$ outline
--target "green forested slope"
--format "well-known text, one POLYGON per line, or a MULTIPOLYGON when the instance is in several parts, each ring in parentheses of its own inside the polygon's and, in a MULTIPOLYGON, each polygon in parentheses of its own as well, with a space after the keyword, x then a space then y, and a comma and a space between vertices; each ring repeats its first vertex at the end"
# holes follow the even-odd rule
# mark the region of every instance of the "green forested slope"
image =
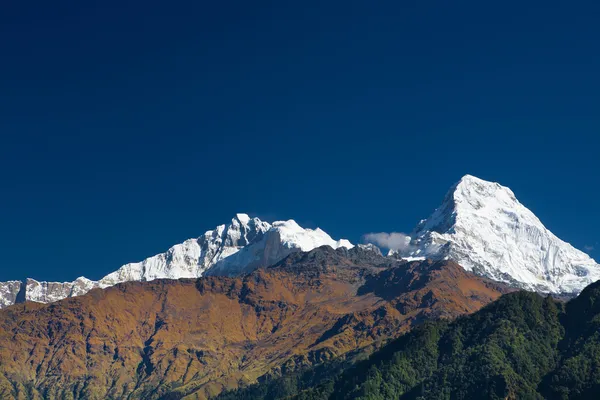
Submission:
POLYGON ((476 313, 451 322, 427 323, 386 346, 369 358, 342 372, 324 365, 303 375, 287 376, 279 380, 261 384, 248 389, 224 395, 225 399, 275 399, 279 398, 314 399, 367 399, 371 400, 406 399, 600 399, 600 283, 595 283, 584 290, 579 297, 566 304, 533 293, 521 292, 508 294, 476 313))

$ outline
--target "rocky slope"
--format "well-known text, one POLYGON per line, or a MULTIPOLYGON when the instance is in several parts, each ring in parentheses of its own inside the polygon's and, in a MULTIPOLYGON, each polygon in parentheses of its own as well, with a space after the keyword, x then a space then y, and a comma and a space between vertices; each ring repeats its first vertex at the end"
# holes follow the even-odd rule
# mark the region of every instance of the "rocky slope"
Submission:
POLYGON ((440 207, 426 220, 421 221, 410 236, 410 242, 402 256, 407 257, 425 257, 454 260, 467 270, 492 279, 530 290, 555 293, 576 293, 600 278, 600 267, 592 258, 560 239, 550 232, 534 214, 517 200, 513 192, 509 188, 468 175, 451 188, 440 207))
POLYGON ((31 302, 10 306, 0 312, 0 397, 4 399, 125 399, 200 399, 256 381, 260 378, 297 370, 339 357, 369 350, 388 339, 397 337, 415 325, 429 319, 450 318, 473 312, 500 296, 504 289, 496 284, 468 273, 455 263, 444 261, 405 262, 382 256, 376 249, 360 246, 349 250, 343 247, 336 250, 326 246, 307 253, 294 253, 273 267, 258 270, 239 278, 209 276, 197 279, 163 280, 123 283, 104 290, 95 289, 84 295, 45 305, 31 302))
POLYGON ((0 308, 25 300, 46 303, 86 293, 93 288, 106 288, 122 282, 133 281, 148 281, 161 278, 195 278, 207 273, 215 275, 235 275, 273 264, 295 251, 307 251, 326 244, 334 248, 343 247, 351 248, 352 244, 346 240, 335 241, 326 233, 318 228, 314 230, 302 228, 293 220, 275 222, 271 224, 244 214, 237 214, 230 224, 221 225, 198 238, 188 240, 171 248, 167 252, 153 256, 141 262, 127 264, 98 281, 94 281, 81 277, 72 282, 40 282, 29 278, 23 282, 18 281, 0 282, 0 308))

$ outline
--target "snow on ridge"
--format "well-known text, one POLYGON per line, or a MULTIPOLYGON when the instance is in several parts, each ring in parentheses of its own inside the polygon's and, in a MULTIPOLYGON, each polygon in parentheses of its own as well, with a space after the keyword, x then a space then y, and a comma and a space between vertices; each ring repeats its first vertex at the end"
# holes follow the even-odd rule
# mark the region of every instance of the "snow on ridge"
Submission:
POLYGON ((343 247, 351 248, 352 244, 344 239, 336 241, 321 229, 304 229, 293 220, 277 221, 272 224, 239 212, 228 224, 221 225, 198 237, 173 246, 165 252, 148 258, 140 262, 128 263, 96 282, 81 276, 72 282, 46 282, 28 279, 24 283, 20 281, 0 282, 0 309, 17 302, 17 296, 24 284, 26 300, 46 303, 55 301, 68 297, 82 295, 94 288, 104 288, 128 281, 147 281, 164 278, 173 279, 199 277, 207 273, 214 275, 234 275, 272 264, 280 260, 294 251, 308 251, 323 245, 328 245, 334 248, 343 247))
MULTIPOLYGON (((591 257, 555 236, 533 213, 518 201, 512 190, 497 183, 486 181, 470 175, 466 175, 451 188, 440 206, 427 219, 420 221, 412 233, 407 248, 399 252, 391 251, 388 255, 410 260, 435 259, 451 259, 474 273, 529 290, 554 293, 576 293, 600 278, 600 267, 591 257)), ((23 295, 28 300, 45 303, 83 294, 96 287, 105 288, 125 281, 146 281, 162 278, 174 279, 199 277, 205 275, 237 275, 274 264, 294 251, 310 251, 325 244, 334 248, 354 246, 346 239, 335 240, 320 228, 304 229, 293 220, 268 222, 239 213, 227 224, 220 225, 197 238, 189 239, 172 247, 165 252, 134 263, 129 263, 95 282, 81 276, 72 282, 43 282, 35 280, 0 282, 0 308, 13 304, 23 295)))

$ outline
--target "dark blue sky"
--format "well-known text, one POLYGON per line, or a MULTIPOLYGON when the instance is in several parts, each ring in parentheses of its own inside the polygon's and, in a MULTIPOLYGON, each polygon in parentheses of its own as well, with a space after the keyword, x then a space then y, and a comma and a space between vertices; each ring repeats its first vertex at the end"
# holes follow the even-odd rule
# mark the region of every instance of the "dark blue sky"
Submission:
MULTIPOLYGON (((357 241, 364 233, 374 231, 408 231, 438 205, 449 186, 467 172, 508 186, 553 232, 578 247, 599 246, 600 48, 600 5, 596 2, 522 2, 374 1, 283 2, 33 1, 7 0, 0 9, 0 280, 25 278, 69 280, 82 274, 96 279, 127 262, 140 260, 225 222, 239 211, 270 219, 294 218, 300 223, 357 241)), ((600 259, 597 249, 589 253, 600 259)))

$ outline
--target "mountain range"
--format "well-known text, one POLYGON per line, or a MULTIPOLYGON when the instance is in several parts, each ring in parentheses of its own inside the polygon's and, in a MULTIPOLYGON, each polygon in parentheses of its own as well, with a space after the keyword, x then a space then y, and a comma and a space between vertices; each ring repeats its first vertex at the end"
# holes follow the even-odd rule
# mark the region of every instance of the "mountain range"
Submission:
POLYGON ((385 255, 372 243, 354 245, 347 240, 334 240, 321 229, 304 229, 292 220, 270 223, 238 213, 232 221, 138 263, 129 263, 95 282, 81 277, 72 282, 40 282, 33 280, 0 282, 0 399, 223 399, 458 399, 481 398, 504 399, 585 399, 600 394, 600 340, 597 332, 600 267, 593 259, 555 236, 506 187, 468 175, 451 187, 440 206, 408 235, 395 235, 402 239, 385 255))
POLYGON ((335 248, 343 247, 352 248, 352 244, 346 240, 335 241, 321 229, 304 229, 294 221, 277 221, 271 224, 244 214, 237 214, 229 224, 221 225, 197 238, 187 240, 172 247, 166 252, 148 258, 140 262, 126 264, 96 282, 81 276, 72 282, 41 282, 33 280, 0 282, 0 308, 23 301, 49 303, 65 298, 84 294, 94 288, 106 288, 122 282, 137 281, 149 281, 162 278, 173 279, 194 278, 209 274, 233 276, 249 272, 261 266, 268 266, 274 264, 293 252, 310 250, 325 245, 335 248))
MULTIPOLYGON (((572 295, 578 293, 586 286, 600 278, 600 266, 591 258, 551 233, 532 212, 520 203, 509 188, 467 174, 449 190, 442 203, 429 218, 421 221, 407 238, 405 246, 391 251, 390 255, 410 260, 428 258, 436 260, 452 260, 476 274, 520 288, 541 292, 572 295)), ((94 288, 105 288, 127 281, 148 281, 161 278, 178 279, 214 275, 236 276, 274 264, 293 252, 306 251, 322 246, 353 248, 348 240, 334 240, 321 229, 305 229, 292 220, 270 223, 238 213, 230 222, 206 232, 201 236, 173 246, 167 251, 139 262, 127 264, 96 282, 81 276, 72 282, 42 282, 30 279, 0 283, 0 308, 23 301, 47 303, 83 294, 94 288)))

